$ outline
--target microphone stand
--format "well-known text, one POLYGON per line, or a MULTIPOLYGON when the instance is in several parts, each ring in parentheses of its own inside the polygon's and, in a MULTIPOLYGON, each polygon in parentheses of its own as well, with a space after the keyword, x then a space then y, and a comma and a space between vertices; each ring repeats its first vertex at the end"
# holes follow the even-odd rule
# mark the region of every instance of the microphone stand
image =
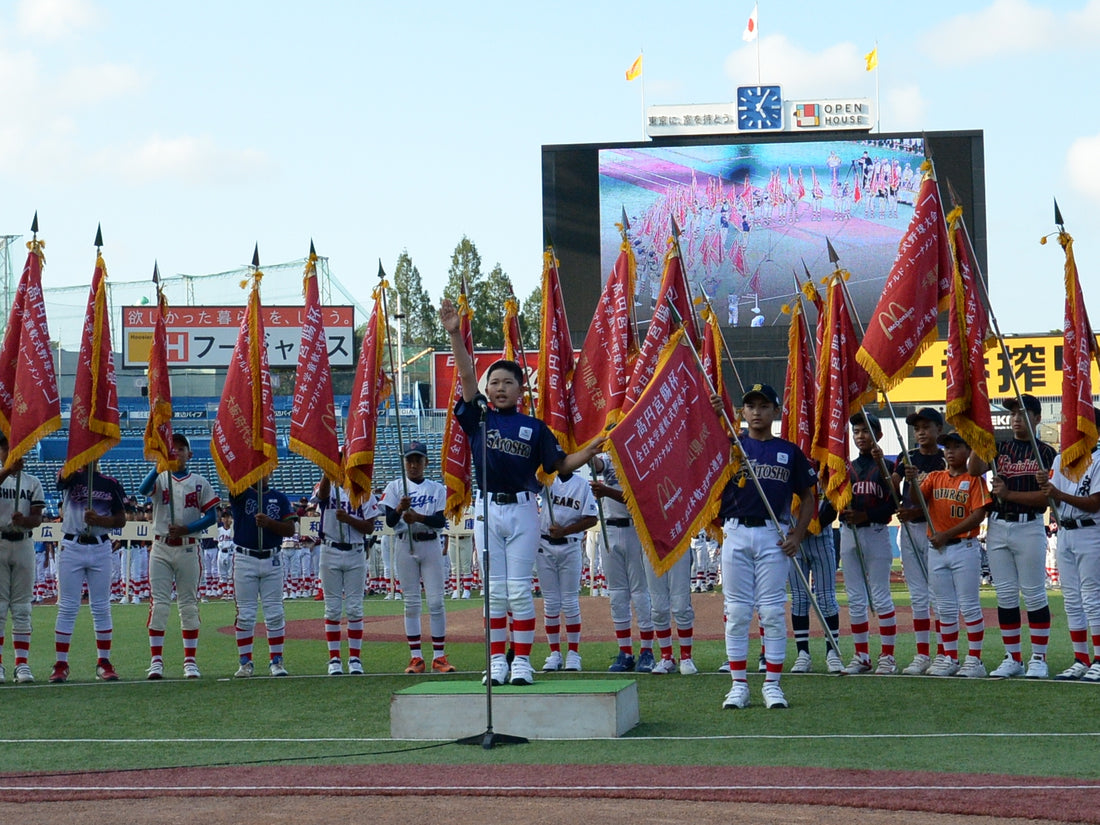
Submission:
POLYGON ((529 740, 520 736, 497 733, 493 728, 492 703, 493 685, 491 675, 492 654, 491 650, 490 595, 489 530, 489 514, 488 507, 490 494, 486 489, 488 481, 487 444, 487 420, 488 408, 486 403, 478 399, 477 404, 481 412, 480 428, 481 432, 481 482, 483 534, 481 553, 481 559, 483 582, 482 591, 484 622, 486 728, 484 732, 455 740, 458 745, 479 745, 489 751, 496 745, 527 744, 529 740))

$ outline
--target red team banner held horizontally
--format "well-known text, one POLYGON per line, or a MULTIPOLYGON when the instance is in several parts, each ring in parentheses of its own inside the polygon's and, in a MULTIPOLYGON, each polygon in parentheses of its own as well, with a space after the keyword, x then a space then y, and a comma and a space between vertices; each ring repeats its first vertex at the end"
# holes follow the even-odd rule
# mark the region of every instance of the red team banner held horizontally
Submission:
POLYGON ((624 498, 636 524, 639 539, 659 576, 671 568, 689 547, 692 538, 715 518, 721 501, 711 491, 722 489, 733 473, 730 441, 709 401, 711 389, 704 378, 682 328, 675 333, 662 352, 653 375, 635 405, 611 431, 607 443, 623 488, 624 498))

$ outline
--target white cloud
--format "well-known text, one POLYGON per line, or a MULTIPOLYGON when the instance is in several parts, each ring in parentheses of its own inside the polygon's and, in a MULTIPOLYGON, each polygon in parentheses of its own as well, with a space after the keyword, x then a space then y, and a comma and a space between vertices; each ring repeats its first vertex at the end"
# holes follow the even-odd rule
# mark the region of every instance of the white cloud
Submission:
POLYGON ((57 40, 66 38, 95 24, 101 16, 101 12, 88 0, 22 0, 16 11, 16 23, 20 34, 44 40, 57 40))
MULTIPOLYGON (((869 97, 873 91, 873 78, 866 70, 864 56, 869 49, 861 50, 851 43, 841 43, 817 52, 805 50, 781 35, 761 37, 760 50, 763 57, 759 79, 767 83, 781 83, 785 97, 849 97, 852 93, 838 94, 837 89, 860 90, 869 97)), ((735 86, 754 83, 758 80, 756 49, 755 44, 738 49, 730 54, 725 61, 725 72, 735 86)))
POLYGON ((918 46, 934 60, 955 65, 977 62, 984 59, 1003 56, 1018 57, 1043 51, 1086 48, 1091 54, 1095 49, 1095 39, 1100 32, 1100 0, 1092 0, 1079 10, 1056 10, 1023 0, 995 0, 992 4, 977 12, 959 14, 936 25, 922 35, 918 46))
POLYGON ((52 93, 58 103, 67 107, 92 105, 116 98, 124 98, 143 90, 147 84, 145 79, 132 65, 106 63, 75 67, 64 75, 56 80, 52 93))
POLYGON ((1065 174, 1073 188, 1091 200, 1100 200, 1100 134, 1079 138, 1072 143, 1066 155, 1065 174))
POLYGON ((880 118, 883 132, 902 131, 923 129, 927 123, 928 103, 922 95, 918 84, 911 84, 897 87, 891 87, 885 91, 880 118))
POLYGON ((210 136, 159 137, 154 135, 138 147, 104 152, 99 158, 104 166, 135 184, 143 184, 166 180, 173 180, 187 184, 244 184, 266 179, 272 172, 275 166, 264 152, 254 149, 227 149, 217 146, 210 136))

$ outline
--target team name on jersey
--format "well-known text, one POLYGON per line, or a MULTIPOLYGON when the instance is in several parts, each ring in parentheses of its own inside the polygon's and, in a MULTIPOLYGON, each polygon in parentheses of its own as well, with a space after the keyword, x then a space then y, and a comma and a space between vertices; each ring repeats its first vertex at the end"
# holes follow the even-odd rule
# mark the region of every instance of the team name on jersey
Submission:
POLYGON ((579 511, 582 505, 581 501, 571 497, 558 494, 552 495, 553 502, 555 507, 559 506, 579 511))
POLYGON ((1034 459, 1010 460, 1004 456, 1000 456, 997 461, 998 474, 1006 477, 1025 476, 1032 476, 1040 470, 1038 464, 1034 459))
MULTIPOLYGON (((202 489, 202 485, 197 485, 194 491, 185 493, 183 505, 186 508, 201 509, 199 497, 202 489)), ((161 503, 168 506, 169 500, 169 494, 167 489, 163 489, 161 496, 161 503)))
POLYGON ((766 480, 777 481, 783 483, 787 483, 790 478, 791 472, 790 468, 767 464, 760 464, 754 459, 749 461, 754 470, 757 477, 761 480, 766 480))
POLYGON ((879 498, 884 497, 884 491, 881 485, 877 481, 863 480, 852 481, 852 491, 853 495, 868 496, 879 498))
POLYGON ((946 488, 938 487, 933 490, 933 498, 939 500, 945 500, 956 501, 962 503, 969 501, 969 493, 963 490, 952 488, 946 488))
POLYGON ((491 449, 511 455, 527 458, 531 456, 532 448, 530 444, 516 439, 508 438, 502 435, 499 430, 489 430, 487 437, 487 447, 491 449))
MULTIPOLYGON (((14 500, 16 497, 16 491, 14 488, 0 487, 0 499, 7 500, 14 500)), ((19 492, 19 500, 30 500, 31 496, 31 492, 30 489, 24 487, 19 492)))

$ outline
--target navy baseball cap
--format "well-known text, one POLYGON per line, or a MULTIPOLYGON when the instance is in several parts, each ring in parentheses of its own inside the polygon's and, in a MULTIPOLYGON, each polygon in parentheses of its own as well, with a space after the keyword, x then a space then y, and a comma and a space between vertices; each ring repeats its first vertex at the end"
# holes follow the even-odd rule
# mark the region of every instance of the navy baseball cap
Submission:
POLYGON ((1017 410, 1022 400, 1023 407, 1030 413, 1037 415, 1041 415, 1042 409, 1041 404, 1037 398, 1030 394, 1022 394, 1019 399, 1014 397, 1005 399, 1002 403, 1005 409, 1011 412, 1017 410))
POLYGON ((959 432, 955 431, 938 435, 937 442, 940 446, 946 446, 950 444, 960 444, 969 447, 968 443, 959 432))
POLYGON ((779 397, 775 389, 769 385, 760 383, 755 383, 745 393, 742 399, 742 404, 746 404, 751 397, 758 396, 763 398, 777 407, 781 406, 779 397))
POLYGON ((413 441, 408 444, 403 455, 406 457, 417 455, 428 457, 427 447, 423 442, 413 441))
POLYGON ((946 424, 943 415, 935 409, 930 407, 924 407, 910 414, 906 418, 907 424, 913 425, 919 420, 925 420, 937 425, 941 428, 946 424))

